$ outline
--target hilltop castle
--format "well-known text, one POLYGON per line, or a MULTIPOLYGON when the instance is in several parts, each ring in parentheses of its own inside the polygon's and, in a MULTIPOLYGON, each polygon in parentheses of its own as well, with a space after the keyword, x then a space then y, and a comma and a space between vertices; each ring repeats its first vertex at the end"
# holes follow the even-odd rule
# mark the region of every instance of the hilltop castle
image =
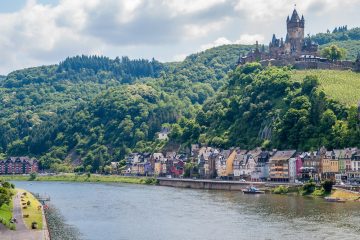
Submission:
POLYGON ((274 33, 271 41, 269 44, 268 53, 263 44, 260 48, 258 42, 256 42, 255 49, 250 51, 247 55, 240 55, 238 62, 239 65, 245 64, 249 62, 259 62, 264 66, 272 65, 277 66, 284 66, 291 65, 299 69, 345 69, 360 70, 359 56, 357 62, 343 61, 332 62, 325 58, 321 58, 319 53, 318 44, 311 40, 310 36, 305 37, 304 31, 305 29, 305 20, 304 15, 300 18, 296 9, 294 9, 291 17, 288 16, 286 20, 287 32, 285 40, 282 38, 278 39, 274 33))

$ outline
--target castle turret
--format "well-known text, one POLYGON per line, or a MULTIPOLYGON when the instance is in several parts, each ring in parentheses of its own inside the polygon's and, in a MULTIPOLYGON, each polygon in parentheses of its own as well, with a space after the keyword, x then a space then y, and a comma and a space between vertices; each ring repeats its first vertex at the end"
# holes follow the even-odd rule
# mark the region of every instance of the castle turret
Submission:
POLYGON ((302 16, 301 20, 296 10, 295 8, 290 19, 290 21, 288 17, 287 22, 287 33, 289 38, 288 42, 289 41, 291 46, 290 47, 293 53, 296 54, 300 54, 304 41, 304 32, 305 20, 303 16, 302 16))

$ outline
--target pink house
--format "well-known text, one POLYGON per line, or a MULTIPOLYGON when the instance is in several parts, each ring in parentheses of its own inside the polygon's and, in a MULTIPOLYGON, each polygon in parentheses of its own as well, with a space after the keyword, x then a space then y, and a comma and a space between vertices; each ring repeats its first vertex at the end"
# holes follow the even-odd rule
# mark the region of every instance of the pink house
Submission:
POLYGON ((296 175, 297 177, 301 177, 301 169, 303 166, 303 164, 300 156, 298 155, 296 158, 296 175))

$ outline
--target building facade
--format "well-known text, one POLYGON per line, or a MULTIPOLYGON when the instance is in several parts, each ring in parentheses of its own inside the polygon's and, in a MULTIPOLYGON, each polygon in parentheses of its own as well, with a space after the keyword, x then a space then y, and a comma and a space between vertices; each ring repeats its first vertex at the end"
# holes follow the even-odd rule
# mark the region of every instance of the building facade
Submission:
POLYGON ((38 163, 37 159, 34 158, 32 159, 28 157, 11 157, 6 160, 2 161, 0 161, 0 174, 28 174, 32 172, 38 172, 38 163))

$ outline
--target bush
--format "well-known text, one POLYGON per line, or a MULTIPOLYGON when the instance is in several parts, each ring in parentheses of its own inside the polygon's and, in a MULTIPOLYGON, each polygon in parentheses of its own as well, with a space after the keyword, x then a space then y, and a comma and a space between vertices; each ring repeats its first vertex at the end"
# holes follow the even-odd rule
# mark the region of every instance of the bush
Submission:
POLYGON ((302 195, 307 195, 311 194, 315 191, 316 187, 316 185, 313 180, 308 181, 310 182, 305 183, 302 187, 301 191, 302 195))
POLYGON ((331 180, 326 180, 322 182, 322 185, 321 183, 323 190, 324 188, 325 193, 331 193, 333 185, 334 185, 334 182, 331 180))
POLYGON ((314 196, 324 196, 325 192, 323 188, 319 188, 315 190, 312 194, 314 196))
POLYGON ((158 182, 159 181, 155 178, 147 178, 146 177, 145 184, 152 185, 156 185, 158 182))
POLYGON ((27 205, 30 206, 31 202, 29 201, 27 201, 27 205))
POLYGON ((32 181, 36 180, 37 176, 37 173, 33 172, 31 172, 30 175, 29 179, 27 180, 32 181))
POLYGON ((287 194, 289 192, 288 187, 281 185, 272 190, 272 193, 277 194, 287 194))

